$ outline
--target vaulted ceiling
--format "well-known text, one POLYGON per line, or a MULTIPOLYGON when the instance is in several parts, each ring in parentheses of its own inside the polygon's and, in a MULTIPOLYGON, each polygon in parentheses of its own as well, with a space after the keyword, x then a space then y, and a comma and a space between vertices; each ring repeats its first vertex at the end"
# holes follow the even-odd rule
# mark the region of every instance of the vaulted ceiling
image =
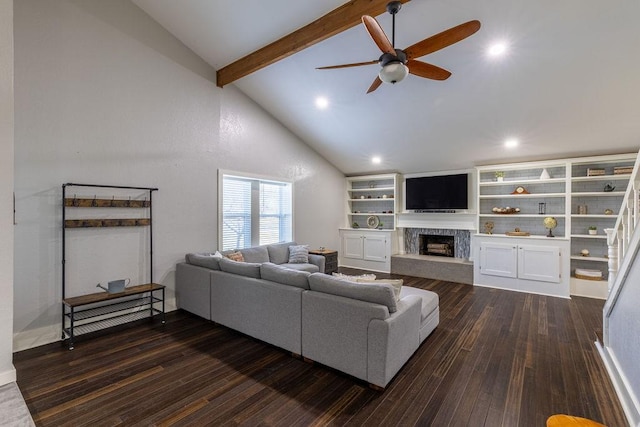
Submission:
MULTIPOLYGON (((320 66, 377 60, 381 53, 360 24, 241 78, 232 83, 347 175, 390 170, 405 173, 464 169, 480 164, 635 151, 640 148, 640 24, 640 3, 636 0, 540 0, 410 0, 396 16, 396 47, 402 48, 461 23, 476 19, 483 25, 474 36, 420 59, 453 72, 446 81, 428 80, 411 75, 395 85, 384 84, 373 93, 365 94, 380 69, 378 64, 334 70, 315 70, 320 66), (507 53, 498 57, 488 56, 487 49, 498 40, 507 43, 507 53), (321 111, 314 103, 320 95, 327 98, 329 106, 321 111), (520 142, 516 148, 505 148, 504 141, 514 137, 520 142), (370 162, 375 155, 381 158, 380 165, 370 162)), ((237 0, 231 3, 214 0, 132 0, 147 13, 217 70, 295 31, 344 4, 345 0, 237 0)), ((384 13, 376 18, 391 39, 391 15, 384 13)))

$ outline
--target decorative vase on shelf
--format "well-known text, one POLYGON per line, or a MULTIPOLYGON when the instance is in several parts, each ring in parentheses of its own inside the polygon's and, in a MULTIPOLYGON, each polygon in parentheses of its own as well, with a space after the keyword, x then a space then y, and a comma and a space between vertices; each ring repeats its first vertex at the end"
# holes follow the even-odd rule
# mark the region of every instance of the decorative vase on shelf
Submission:
POLYGON ((546 179, 550 179, 551 177, 546 168, 545 167, 542 171, 542 172, 539 179, 543 180, 546 179))

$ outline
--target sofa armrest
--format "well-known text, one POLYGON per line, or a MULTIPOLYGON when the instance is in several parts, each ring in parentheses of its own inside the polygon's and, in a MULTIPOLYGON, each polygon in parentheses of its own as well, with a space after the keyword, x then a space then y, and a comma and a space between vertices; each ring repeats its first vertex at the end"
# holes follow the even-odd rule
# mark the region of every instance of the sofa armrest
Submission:
POLYGON ((178 263, 176 267, 175 291, 178 309, 180 308, 209 320, 211 320, 210 306, 211 278, 211 272, 216 271, 204 267, 183 263, 178 263))
POLYGON ((325 257, 321 255, 311 254, 309 254, 308 259, 309 259, 309 263, 312 264, 316 265, 319 269, 320 274, 325 272, 325 257))
POLYGON ((316 291, 304 291, 302 295, 302 355, 307 358, 339 370, 355 377, 367 381, 367 355, 368 351, 367 332, 372 319, 385 319, 390 316, 386 306, 316 291))
POLYGON ((367 382, 382 387, 386 386, 407 361, 420 345, 420 327, 422 299, 418 296, 410 295, 398 301, 398 310, 386 319, 372 319, 369 325, 368 334, 368 363, 367 382))

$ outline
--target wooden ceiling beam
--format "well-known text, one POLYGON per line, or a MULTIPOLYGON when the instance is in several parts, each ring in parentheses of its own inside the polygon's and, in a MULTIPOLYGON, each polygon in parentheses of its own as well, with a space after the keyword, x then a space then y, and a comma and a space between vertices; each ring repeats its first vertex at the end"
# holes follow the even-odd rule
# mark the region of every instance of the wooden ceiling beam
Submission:
MULTIPOLYGON (((222 87, 267 66, 359 24, 363 15, 378 16, 386 11, 386 6, 389 0, 351 0, 311 23, 256 51, 224 67, 217 71, 217 86, 222 87)), ((404 3, 411 0, 399 0, 404 3)))

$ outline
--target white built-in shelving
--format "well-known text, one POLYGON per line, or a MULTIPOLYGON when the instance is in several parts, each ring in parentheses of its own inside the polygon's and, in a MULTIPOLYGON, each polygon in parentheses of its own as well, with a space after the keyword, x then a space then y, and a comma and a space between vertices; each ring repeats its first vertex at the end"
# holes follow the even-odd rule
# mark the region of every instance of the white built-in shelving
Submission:
POLYGON ((478 219, 477 228, 481 234, 486 230, 485 224, 492 223, 494 235, 503 237, 507 231, 518 230, 531 233, 531 237, 545 235, 544 218, 550 216, 555 218, 558 225, 553 231, 554 236, 570 239, 570 254, 569 259, 572 277, 576 268, 595 269, 602 271, 602 281, 589 281, 571 277, 571 294, 606 298, 608 262, 605 228, 614 226, 630 176, 619 169, 633 167, 636 154, 623 154, 555 160, 551 161, 482 166, 477 168, 478 219), (519 208, 521 212, 513 214, 501 214, 491 211, 495 207, 519 208), (516 187, 525 187, 525 194, 514 194, 516 187), (587 234, 590 226, 596 227, 597 235, 587 234), (500 172, 503 176, 499 182, 495 172, 500 172), (590 255, 582 256, 581 251, 586 249, 590 255), (585 293, 580 288, 589 289, 585 293))
POLYGON ((616 169, 623 167, 633 168, 636 155, 611 155, 577 159, 570 163, 571 191, 571 204, 569 208, 571 213, 570 230, 572 253, 571 261, 572 281, 571 286, 573 294, 606 298, 607 294, 608 259, 607 255, 608 249, 604 229, 614 226, 620 209, 628 182, 630 178, 630 173, 615 173, 616 169), (577 268, 602 271, 602 281, 587 280, 575 277, 574 273, 577 268), (587 234, 587 229, 590 225, 597 227, 597 235, 587 234), (589 256, 581 256, 580 252, 585 249, 589 251, 589 256), (604 170, 604 174, 593 174, 594 169, 604 170), (613 191, 605 191, 605 187, 609 187, 613 191))
POLYGON ((398 174, 381 174, 375 175, 347 177, 347 198, 348 206, 347 219, 349 228, 360 229, 385 230, 396 230, 396 217, 400 208, 398 186, 398 174), (382 225, 376 228, 370 226, 377 223, 382 225), (369 219, 374 216, 376 220, 369 219))
POLYGON ((396 236, 397 216, 401 206, 398 188, 399 182, 397 174, 382 174, 374 175, 347 177, 347 227, 339 230, 341 243, 341 247, 339 251, 339 265, 375 271, 390 272, 391 262, 391 255, 397 252, 397 240, 396 236))

